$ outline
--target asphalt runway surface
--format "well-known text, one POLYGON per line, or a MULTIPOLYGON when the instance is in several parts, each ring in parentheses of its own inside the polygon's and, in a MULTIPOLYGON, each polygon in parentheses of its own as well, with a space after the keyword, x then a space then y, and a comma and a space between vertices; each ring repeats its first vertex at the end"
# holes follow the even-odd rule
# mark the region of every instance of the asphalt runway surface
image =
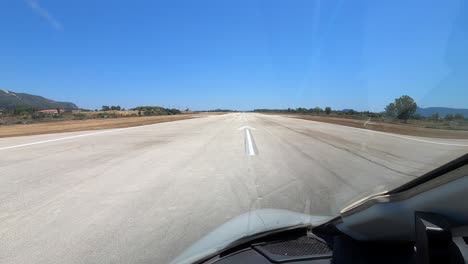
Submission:
POLYGON ((277 208, 317 215, 335 216, 347 204, 372 193, 389 190, 468 152, 468 140, 455 140, 423 138, 371 131, 281 116, 250 113, 233 113, 130 128, 43 135, 0 139, 0 263, 167 263, 208 232, 237 215, 260 208, 277 208))

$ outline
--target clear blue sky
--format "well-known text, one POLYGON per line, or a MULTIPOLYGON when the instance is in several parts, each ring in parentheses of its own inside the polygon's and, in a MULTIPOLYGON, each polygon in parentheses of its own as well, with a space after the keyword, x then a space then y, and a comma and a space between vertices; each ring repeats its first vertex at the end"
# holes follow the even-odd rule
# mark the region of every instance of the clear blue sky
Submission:
POLYGON ((57 100, 72 101, 85 108, 97 108, 103 105, 120 105, 127 108, 139 105, 159 105, 169 107, 200 109, 225 108, 238 109, 330 106, 335 109, 349 108, 378 111, 395 98, 403 94, 411 95, 421 107, 442 106, 468 108, 468 1, 461 0, 421 1, 403 1, 271 0, 150 1, 88 0, 71 1, 49 0, 25 1, 5 0, 0 2, 0 89, 36 94, 57 100))

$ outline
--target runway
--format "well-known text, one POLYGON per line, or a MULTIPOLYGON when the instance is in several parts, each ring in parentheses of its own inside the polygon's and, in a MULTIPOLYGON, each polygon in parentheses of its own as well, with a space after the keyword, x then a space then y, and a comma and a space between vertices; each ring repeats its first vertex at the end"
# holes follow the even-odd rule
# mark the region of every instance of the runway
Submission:
POLYGON ((208 232, 237 215, 259 208, 285 209, 315 215, 336 216, 339 210, 351 202, 370 194, 392 189, 468 152, 468 140, 455 140, 415 137, 366 130, 281 116, 252 113, 230 113, 186 120, 129 128, 20 137, 0 139, 0 263, 168 263, 186 248, 208 232))

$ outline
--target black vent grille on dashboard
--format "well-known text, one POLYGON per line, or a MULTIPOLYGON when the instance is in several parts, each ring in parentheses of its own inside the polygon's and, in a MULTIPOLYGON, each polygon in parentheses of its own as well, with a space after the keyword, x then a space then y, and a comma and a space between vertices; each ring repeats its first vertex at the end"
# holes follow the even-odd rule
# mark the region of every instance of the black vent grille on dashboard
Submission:
POLYGON ((264 245, 260 246, 262 248, 270 253, 275 255, 288 256, 294 256, 317 255, 325 255, 331 253, 330 248, 324 243, 312 237, 300 237, 299 239, 281 242, 277 242, 264 245))
POLYGON ((318 259, 331 259, 332 255, 332 249, 324 242, 312 236, 305 236, 294 239, 283 241, 261 244, 254 246, 255 250, 263 255, 271 261, 277 263, 283 263, 291 261, 309 260, 318 259))

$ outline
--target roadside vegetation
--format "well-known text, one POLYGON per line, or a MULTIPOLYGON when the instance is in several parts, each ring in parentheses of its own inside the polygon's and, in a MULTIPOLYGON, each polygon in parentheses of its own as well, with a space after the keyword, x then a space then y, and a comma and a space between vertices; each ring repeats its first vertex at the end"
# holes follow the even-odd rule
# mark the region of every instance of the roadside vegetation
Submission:
POLYGON ((233 113, 240 112, 237 110, 226 109, 222 109, 216 108, 218 109, 206 110, 202 110, 194 111, 194 113, 210 113, 215 114, 213 113, 220 114, 233 113))
POLYGON ((468 131, 468 119, 460 113, 454 114, 449 114, 442 116, 438 113, 428 116, 423 116, 420 114, 416 113, 417 105, 411 96, 403 95, 387 105, 384 112, 356 111, 352 109, 335 110, 328 106, 324 108, 319 107, 309 108, 303 108, 305 107, 282 109, 255 109, 254 112, 288 114, 305 117, 307 119, 321 121, 328 120, 332 120, 343 119, 361 121, 362 124, 366 123, 367 126, 373 123, 381 123, 427 128, 453 130, 461 130, 468 131))
MULTIPOLYGON (((145 116, 164 115, 172 115, 181 114, 181 111, 173 108, 171 109, 155 106, 141 106, 133 109, 131 110, 136 111, 137 111, 138 116, 145 116)), ((188 110, 188 108, 186 112, 190 111, 188 110)))
POLYGON ((104 118, 81 120, 69 120, 61 122, 39 122, 26 125, 18 125, 0 126, 0 138, 4 137, 8 137, 56 133, 71 132, 92 130, 96 130, 117 128, 121 128, 153 124, 194 118, 204 116, 201 114, 196 115, 192 114, 180 114, 178 115, 169 115, 151 116, 133 117, 111 118, 102 119, 104 118))
POLYGON ((18 105, 14 107, 0 111, 0 125, 28 124, 35 123, 51 122, 77 120, 100 119, 134 117, 153 116, 160 116, 171 115, 188 114, 192 113, 188 108, 184 111, 172 108, 172 109, 156 106, 140 106, 127 110, 119 106, 109 106, 105 105, 100 109, 91 110, 85 109, 62 109, 58 108, 54 109, 40 109, 32 107, 18 105))

